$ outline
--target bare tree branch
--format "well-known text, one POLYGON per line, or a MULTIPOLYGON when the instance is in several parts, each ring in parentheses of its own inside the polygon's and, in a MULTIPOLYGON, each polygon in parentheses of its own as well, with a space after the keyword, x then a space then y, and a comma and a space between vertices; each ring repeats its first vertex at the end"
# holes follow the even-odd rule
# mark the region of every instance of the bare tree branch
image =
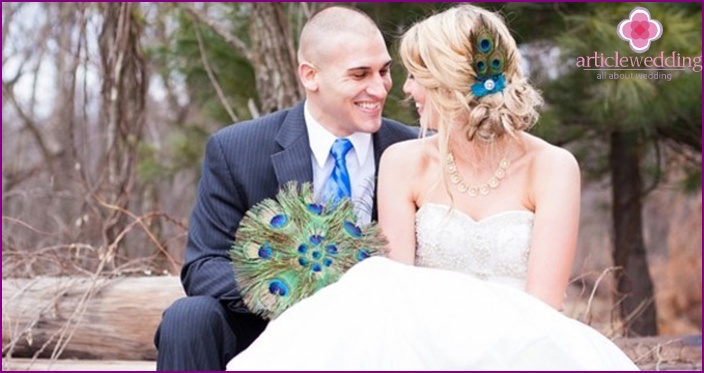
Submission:
POLYGON ((7 192, 13 189, 17 185, 33 177, 42 172, 44 166, 43 162, 40 162, 32 167, 28 167, 20 170, 14 170, 18 167, 8 167, 8 169, 3 168, 3 176, 4 180, 3 187, 3 198, 6 196, 7 192))
POLYGON ((592 291, 589 297, 588 302, 583 314, 579 319, 583 321, 586 317, 586 324, 591 326, 592 318, 592 312, 591 314, 592 303, 596 295, 597 290, 601 282, 605 277, 607 275, 612 272, 618 270, 622 269, 619 267, 608 267, 603 271, 597 279, 593 286, 592 291))
POLYGON ((45 163, 49 169, 51 175, 55 177, 55 171, 53 165, 54 154, 50 151, 40 131, 36 122, 22 109, 17 100, 12 89, 3 82, 2 87, 3 98, 9 101, 23 121, 24 127, 26 129, 31 133, 41 153, 45 163))
POLYGON ((9 34, 9 28, 12 23, 14 16, 17 11, 23 4, 21 3, 17 4, 7 3, 3 2, 2 7, 2 13, 3 17, 2 24, 2 30, 3 62, 3 66, 7 57, 4 49, 7 45, 7 38, 9 34))
POLYGON ((199 22, 204 24, 210 28, 221 37, 237 51, 242 56, 251 62, 254 57, 245 43, 234 35, 233 35, 207 16, 190 4, 186 3, 175 3, 180 7, 195 18, 199 22))
POLYGON ((127 210, 119 206, 110 204, 102 201, 98 197, 98 201, 102 206, 128 216, 135 220, 126 227, 111 245, 111 246, 116 247, 124 235, 130 231, 135 224, 139 224, 150 239, 158 249, 160 253, 166 257, 170 262, 173 268, 178 268, 179 266, 168 252, 165 247, 161 245, 159 241, 148 228, 144 222, 146 220, 152 219, 161 214, 156 212, 151 212, 144 216, 139 217, 127 210))
MULTIPOLYGON (((188 112, 188 105, 181 105, 178 101, 178 99, 171 81, 170 69, 166 69, 156 65, 154 70, 158 72, 160 76, 166 92, 167 101, 170 107, 169 113, 173 113, 173 123, 177 126, 182 126, 188 112)), ((169 35, 167 35, 166 25, 163 17, 157 17, 154 23, 153 30, 158 40, 158 42, 164 45, 169 45, 169 35)), ((158 12, 166 12, 166 10, 161 3, 154 3, 158 12)))
MULTIPOLYGON (((84 62, 84 72, 88 60, 81 61, 81 52, 84 51, 88 54, 86 28, 88 20, 86 16, 86 7, 84 3, 79 3, 78 8, 80 12, 78 23, 78 37, 76 49, 73 55, 73 64, 70 70, 72 73, 70 78, 69 93, 69 98, 68 102, 75 103, 76 90, 78 75, 78 70, 82 62, 84 62)), ((68 140, 72 158, 71 163, 78 165, 75 170, 80 176, 85 188, 89 188, 88 178, 86 174, 87 167, 80 167, 81 158, 79 155, 79 146, 76 142, 76 117, 72 108, 67 114, 66 122, 68 126, 68 140)), ((83 91, 84 101, 81 106, 83 114, 83 119, 86 120, 87 114, 87 97, 87 74, 83 75, 83 91)))
POLYGON ((194 29, 196 34, 197 40, 202 62, 209 79, 215 90, 223 106, 227 112, 233 122, 238 122, 239 120, 223 91, 215 76, 214 75, 207 56, 199 26, 195 25, 194 29))

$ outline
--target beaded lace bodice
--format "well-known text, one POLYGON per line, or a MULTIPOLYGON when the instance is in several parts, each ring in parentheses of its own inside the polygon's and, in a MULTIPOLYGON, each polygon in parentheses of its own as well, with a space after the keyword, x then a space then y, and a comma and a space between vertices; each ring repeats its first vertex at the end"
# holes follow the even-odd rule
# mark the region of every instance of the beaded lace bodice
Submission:
POLYGON ((505 284, 521 290, 525 289, 528 256, 530 247, 534 214, 526 210, 511 210, 496 214, 477 221, 460 211, 441 204, 425 204, 416 212, 416 238, 417 242, 416 265, 420 266, 453 270, 472 275, 484 280, 505 284))

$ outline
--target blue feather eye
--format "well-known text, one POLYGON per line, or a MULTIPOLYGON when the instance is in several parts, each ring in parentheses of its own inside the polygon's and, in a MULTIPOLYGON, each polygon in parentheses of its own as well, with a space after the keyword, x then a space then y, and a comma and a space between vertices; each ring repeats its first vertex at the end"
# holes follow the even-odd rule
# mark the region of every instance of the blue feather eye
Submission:
POLYGON ((272 247, 266 244, 262 246, 259 248, 258 253, 259 258, 264 259, 269 259, 273 256, 273 251, 272 247))
POLYGON ((368 250, 364 249, 360 249, 357 254, 357 260, 360 261, 361 261, 370 257, 370 254, 368 250))
POLYGON ((269 292, 275 295, 278 295, 284 297, 288 295, 289 293, 289 288, 287 284, 282 281, 278 279, 273 279, 269 284, 269 292))
POLYGON ((297 250, 299 252, 297 253, 304 254, 308 251, 308 246, 305 244, 301 244, 301 246, 300 244, 297 250))
POLYGON ((496 58, 491 61, 491 66, 493 70, 499 70, 502 66, 503 64, 501 60, 497 58, 496 58))
POLYGON ((278 214, 273 217, 270 222, 270 226, 273 228, 278 229, 283 227, 287 224, 289 220, 287 215, 283 214, 278 214))
POLYGON ((331 245, 327 245, 325 249, 328 254, 335 255, 338 253, 338 249, 336 245, 332 244, 331 245))
POLYGON ((321 268, 320 264, 315 263, 317 264, 314 264, 311 268, 312 271, 315 272, 320 272, 322 270, 322 266, 321 268))
POLYGON ((346 232, 351 236, 355 238, 357 238, 361 237, 362 232, 360 228, 354 224, 348 221, 345 221, 343 225, 346 232))
POLYGON ((306 206, 308 211, 316 215, 321 215, 323 211, 323 206, 320 204, 309 204, 306 206))
POLYGON ((476 63, 477 69, 477 73, 482 74, 486 72, 487 68, 486 62, 484 61, 479 61, 476 63))
POLYGON ((303 267, 307 267, 309 263, 309 262, 306 258, 300 257, 298 259, 298 263, 303 267))
POLYGON ((319 251, 312 251, 311 254, 312 258, 316 260, 320 259, 322 257, 322 253, 319 251))
POLYGON ((479 51, 483 53, 487 53, 491 52, 493 44, 491 40, 487 38, 483 38, 479 40, 478 47, 479 51))
POLYGON ((330 267, 332 265, 333 261, 333 260, 329 258, 325 258, 323 261, 323 263, 326 267, 330 267))
POLYGON ((315 246, 319 245, 322 241, 324 238, 323 236, 319 235, 312 235, 310 236, 309 237, 309 241, 315 246))

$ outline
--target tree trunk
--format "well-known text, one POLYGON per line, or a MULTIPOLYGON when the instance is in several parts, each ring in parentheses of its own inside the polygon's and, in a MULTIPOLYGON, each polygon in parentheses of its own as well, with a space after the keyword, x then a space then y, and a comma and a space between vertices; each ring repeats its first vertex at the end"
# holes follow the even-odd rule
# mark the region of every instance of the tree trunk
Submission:
POLYGON ((297 63, 289 25, 282 3, 261 2, 252 3, 253 10, 250 25, 250 35, 253 47, 252 64, 255 70, 256 84, 261 103, 261 113, 264 114, 292 106, 303 98, 303 94, 297 78, 297 63))
MULTIPOLYGON (((103 83, 102 90, 103 103, 102 107, 104 122, 106 126, 107 178, 102 197, 103 202, 110 204, 103 229, 106 247, 114 248, 126 224, 125 214, 119 210, 126 210, 134 189, 137 148, 141 139, 145 120, 145 99, 147 87, 146 69, 140 45, 141 27, 136 15, 138 4, 124 3, 105 3, 103 27, 99 39, 103 83)), ((114 251, 108 251, 106 255, 115 256, 114 251)))
POLYGON ((612 181, 612 196, 613 202, 612 213, 614 232, 614 265, 623 269, 617 276, 617 290, 624 299, 620 306, 621 317, 625 324, 626 333, 638 336, 657 335, 656 313, 652 281, 648 266, 642 230, 642 200, 643 186, 640 172, 638 134, 634 132, 617 131, 612 132, 610 146, 610 157, 612 181))
POLYGON ((2 279, 2 313, 3 357, 22 357, 103 359, 154 360, 156 356, 153 338, 163 312, 175 299, 185 296, 177 276, 104 279, 72 278, 2 279))

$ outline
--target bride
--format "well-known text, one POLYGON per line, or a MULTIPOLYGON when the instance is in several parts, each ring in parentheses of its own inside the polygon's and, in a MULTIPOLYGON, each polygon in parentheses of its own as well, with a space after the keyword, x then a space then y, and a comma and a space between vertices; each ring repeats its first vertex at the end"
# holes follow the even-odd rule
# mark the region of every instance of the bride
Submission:
POLYGON ((459 5, 420 22, 403 35, 399 53, 409 73, 403 91, 415 101, 423 130, 434 130, 436 135, 396 144, 383 153, 378 186, 379 222, 389 241, 388 258, 372 257, 351 268, 340 280, 290 308, 269 324, 264 333, 247 349, 228 364, 228 370, 636 370, 636 366, 612 342, 587 325, 560 314, 575 253, 579 219, 580 171, 572 154, 525 132, 536 122, 541 98, 524 77, 516 44, 499 16, 472 5, 459 5))

